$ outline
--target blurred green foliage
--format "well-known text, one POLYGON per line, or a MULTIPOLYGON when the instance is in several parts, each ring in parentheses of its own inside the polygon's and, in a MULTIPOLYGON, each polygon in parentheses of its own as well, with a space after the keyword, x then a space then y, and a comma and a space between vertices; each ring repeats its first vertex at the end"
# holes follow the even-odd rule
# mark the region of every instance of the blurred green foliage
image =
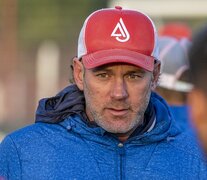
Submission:
POLYGON ((47 39, 54 40, 57 42, 63 43, 66 41, 70 41, 74 39, 78 36, 80 29, 86 17, 92 12, 97 9, 106 7, 108 1, 104 0, 19 0, 18 3, 18 36, 20 40, 21 45, 25 47, 25 46, 29 46, 34 45, 42 41, 47 39))

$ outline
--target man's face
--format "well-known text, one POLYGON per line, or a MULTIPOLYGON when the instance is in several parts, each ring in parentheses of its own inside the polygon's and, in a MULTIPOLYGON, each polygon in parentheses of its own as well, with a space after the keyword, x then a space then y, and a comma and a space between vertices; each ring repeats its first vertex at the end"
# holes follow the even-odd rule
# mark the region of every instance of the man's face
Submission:
POLYGON ((113 133, 121 135, 130 135, 137 126, 142 123, 145 110, 146 110, 150 97, 153 77, 153 73, 144 70, 136 66, 124 64, 112 64, 104 66, 89 70, 85 69, 83 77, 83 82, 80 89, 84 91, 85 98, 86 102, 86 112, 88 117, 90 121, 93 121, 107 131, 113 133))
POLYGON ((188 100, 189 100, 188 103, 189 103, 191 107, 192 121, 197 133, 202 146, 207 155, 207 97, 206 92, 203 91, 203 90, 195 88, 189 93, 188 100))

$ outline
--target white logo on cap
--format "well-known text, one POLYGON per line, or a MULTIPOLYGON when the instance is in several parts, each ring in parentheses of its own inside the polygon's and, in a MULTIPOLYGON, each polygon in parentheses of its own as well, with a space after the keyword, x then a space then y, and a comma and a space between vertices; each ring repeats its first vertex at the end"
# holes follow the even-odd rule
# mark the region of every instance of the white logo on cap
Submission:
POLYGON ((112 37, 116 37, 116 40, 120 42, 125 42, 129 40, 130 36, 128 31, 121 17, 119 20, 119 21, 113 31, 111 35, 112 37))

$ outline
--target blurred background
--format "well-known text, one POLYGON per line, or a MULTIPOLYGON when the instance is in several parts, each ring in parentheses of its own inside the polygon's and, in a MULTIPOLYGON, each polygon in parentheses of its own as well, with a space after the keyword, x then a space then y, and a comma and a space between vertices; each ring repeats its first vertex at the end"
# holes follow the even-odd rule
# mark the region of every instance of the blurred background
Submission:
POLYGON ((150 16, 154 21, 159 33, 164 33, 173 29, 179 29, 180 33, 185 33, 190 39, 192 34, 206 22, 207 14, 207 0, 148 0, 61 0, 0 0, 0 140, 8 133, 26 125, 34 122, 35 111, 38 104, 38 100, 45 97, 53 96, 70 83, 71 75, 71 68, 70 70, 71 59, 76 55, 77 43, 79 32, 86 17, 95 10, 107 7, 113 7, 117 5, 127 8, 141 10, 150 16), (181 24, 186 27, 180 29, 176 27, 171 26, 163 30, 166 25, 171 23, 181 24))

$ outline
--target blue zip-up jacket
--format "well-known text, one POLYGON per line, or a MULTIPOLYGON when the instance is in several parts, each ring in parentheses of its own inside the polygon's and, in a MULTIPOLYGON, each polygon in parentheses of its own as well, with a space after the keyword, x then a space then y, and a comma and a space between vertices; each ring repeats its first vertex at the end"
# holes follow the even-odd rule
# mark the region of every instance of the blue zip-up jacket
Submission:
POLYGON ((196 143, 189 134, 179 132, 175 125, 167 105, 163 99, 157 95, 153 93, 150 100, 156 113, 156 122, 153 129, 131 137, 124 143, 119 142, 117 138, 106 132, 100 127, 92 126, 84 119, 85 115, 80 109, 84 108, 84 104, 77 102, 82 102, 83 96, 77 94, 77 90, 73 86, 69 86, 54 98, 41 100, 37 112, 36 123, 12 133, 7 136, 0 145, 0 176, 10 180, 74 180, 107 180, 164 179, 175 179, 190 180, 207 179, 207 169, 206 164, 196 143))

